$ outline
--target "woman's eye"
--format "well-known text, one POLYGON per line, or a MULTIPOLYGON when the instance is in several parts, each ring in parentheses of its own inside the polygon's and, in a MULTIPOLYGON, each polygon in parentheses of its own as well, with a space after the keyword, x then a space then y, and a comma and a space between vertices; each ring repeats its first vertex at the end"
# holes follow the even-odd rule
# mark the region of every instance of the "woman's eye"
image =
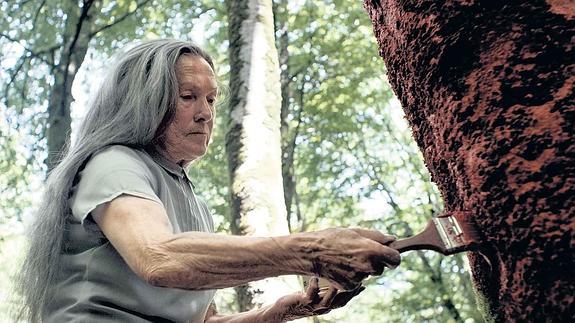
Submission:
POLYGON ((180 97, 185 100, 196 100, 197 98, 197 96, 193 94, 190 94, 186 95, 181 95, 180 97))

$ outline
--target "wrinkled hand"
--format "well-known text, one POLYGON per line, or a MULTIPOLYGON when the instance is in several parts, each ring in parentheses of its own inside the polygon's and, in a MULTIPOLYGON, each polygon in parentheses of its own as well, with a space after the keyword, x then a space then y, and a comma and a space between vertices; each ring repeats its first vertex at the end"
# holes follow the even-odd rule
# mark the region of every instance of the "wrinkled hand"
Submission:
POLYGON ((340 291, 334 285, 324 288, 319 289, 318 278, 316 277, 311 278, 308 286, 305 292, 301 292, 288 295, 281 298, 273 305, 273 309, 276 314, 277 321, 291 320, 328 313, 331 310, 345 306, 350 300, 366 288, 361 285, 354 289, 349 291, 340 291))
POLYGON ((358 229, 348 229, 336 228, 308 233, 315 238, 316 243, 311 243, 307 248, 314 251, 311 253, 313 275, 325 278, 343 290, 355 290, 365 278, 371 275, 381 275, 385 267, 395 268, 399 264, 401 259, 398 251, 387 246, 394 241, 395 237, 383 234, 377 230, 358 229))

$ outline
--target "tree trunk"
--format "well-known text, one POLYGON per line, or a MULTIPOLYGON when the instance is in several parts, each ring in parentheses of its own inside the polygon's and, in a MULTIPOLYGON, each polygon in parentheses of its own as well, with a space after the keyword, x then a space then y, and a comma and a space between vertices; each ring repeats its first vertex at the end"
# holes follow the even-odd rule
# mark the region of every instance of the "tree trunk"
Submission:
MULTIPOLYGON (((239 1, 229 0, 227 4, 229 20, 230 62, 230 106, 226 139, 226 148, 231 184, 231 227, 233 233, 241 235, 270 236, 288 234, 282 182, 280 120, 281 100, 278 55, 275 47, 272 0, 259 0, 239 1)), ((299 287, 296 277, 285 277, 254 282, 247 288, 237 288, 240 311, 244 311, 267 300, 273 300, 299 287)))
POLYGON ((94 20, 101 6, 101 1, 88 0, 84 2, 83 6, 79 7, 77 2, 67 1, 67 16, 65 30, 62 36, 64 43, 59 54, 60 61, 52 67, 54 83, 50 91, 48 114, 47 140, 48 156, 46 163, 49 171, 55 167, 63 153, 65 153, 66 145, 69 139, 71 130, 71 123, 70 106, 73 99, 71 90, 74 79, 86 55, 94 27, 94 20))
POLYGON ((277 36, 276 43, 279 54, 279 63, 281 67, 280 79, 281 91, 281 105, 280 122, 282 162, 282 172, 284 197, 288 227, 290 232, 301 231, 301 228, 292 228, 292 213, 296 213, 297 221, 301 223, 301 216, 297 209, 293 211, 293 206, 297 196, 295 170, 295 156, 296 140, 298 136, 299 126, 301 123, 301 112, 303 108, 302 104, 299 105, 299 111, 290 111, 291 106, 290 102, 293 97, 293 92, 290 87, 292 86, 291 81, 289 53, 288 49, 289 39, 288 20, 289 16, 287 0, 279 0, 274 3, 274 10, 275 32, 277 36), (290 125, 290 117, 294 117, 296 124, 295 126, 290 125))
POLYGON ((292 232, 291 223, 291 208, 295 190, 294 161, 294 147, 291 143, 296 136, 292 136, 291 133, 288 118, 290 114, 290 81, 289 62, 288 39, 288 30, 287 21, 288 17, 287 6, 287 0, 279 0, 274 3, 275 34, 277 35, 276 46, 279 52, 279 62, 281 69, 280 76, 281 96, 280 129, 282 146, 282 174, 284 195, 284 199, 286 206, 286 215, 289 231, 292 232))
POLYGON ((401 102, 433 179, 438 185, 448 210, 465 209, 473 212, 477 227, 485 243, 480 253, 469 253, 476 286, 484 298, 492 320, 547 322, 567 321, 575 316, 573 270, 575 195, 575 49, 575 7, 568 1, 429 1, 365 0, 365 6, 372 20, 381 55, 386 63, 390 83, 401 102))

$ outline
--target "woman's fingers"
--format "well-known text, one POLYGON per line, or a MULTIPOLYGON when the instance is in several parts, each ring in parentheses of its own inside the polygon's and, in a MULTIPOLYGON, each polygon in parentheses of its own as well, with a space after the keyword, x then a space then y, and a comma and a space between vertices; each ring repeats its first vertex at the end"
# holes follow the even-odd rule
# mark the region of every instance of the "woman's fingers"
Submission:
POLYGON ((396 240, 396 236, 388 235, 384 234, 376 230, 371 230, 359 228, 351 229, 361 236, 370 239, 383 245, 381 249, 378 257, 374 257, 372 261, 376 270, 376 274, 380 275, 383 271, 384 266, 392 268, 396 267, 400 264, 401 260, 400 254, 394 249, 387 247, 390 243, 396 240))
POLYGON ((360 286, 354 290, 350 291, 341 291, 336 294, 333 299, 330 305, 330 308, 333 309, 345 306, 349 301, 363 291, 365 288, 364 286, 360 286))
POLYGON ((311 277, 309 281, 308 286, 306 290, 306 296, 310 299, 314 299, 318 293, 319 291, 319 278, 317 277, 311 277))
POLYGON ((352 230, 364 237, 375 241, 380 243, 381 244, 387 245, 392 242, 396 240, 396 237, 392 235, 387 235, 380 232, 381 231, 359 228, 354 228, 350 230, 352 230))
POLYGON ((369 274, 367 273, 362 273, 345 270, 342 270, 338 268, 334 268, 326 277, 340 290, 353 290, 357 288, 361 283, 369 274))
POLYGON ((334 286, 329 286, 331 287, 326 288, 321 291, 320 292, 321 300, 317 307, 321 308, 330 307, 331 304, 334 298, 337 294, 338 293, 338 289, 334 286))
POLYGON ((320 238, 321 243, 317 248, 313 260, 313 271, 316 275, 327 279, 343 290, 354 290, 368 275, 381 275, 386 267, 396 267, 401 262, 400 252, 386 245, 395 240, 393 236, 384 234, 376 230, 370 230, 358 228, 354 229, 333 228, 309 233, 320 238))

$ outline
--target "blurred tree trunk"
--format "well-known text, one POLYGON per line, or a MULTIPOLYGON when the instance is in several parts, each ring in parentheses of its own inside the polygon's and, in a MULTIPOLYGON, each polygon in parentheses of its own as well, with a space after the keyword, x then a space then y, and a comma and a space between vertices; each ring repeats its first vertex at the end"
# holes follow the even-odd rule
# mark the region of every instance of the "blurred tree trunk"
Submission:
POLYGON ((73 99, 71 90, 74 79, 85 57, 95 26, 95 18, 101 7, 101 1, 86 0, 81 7, 78 1, 66 1, 67 11, 65 29, 62 37, 63 43, 58 54, 60 60, 52 66, 52 74, 54 78, 54 82, 50 92, 48 111, 47 143, 48 149, 48 157, 46 163, 49 171, 55 167, 61 155, 64 151, 71 132, 71 123, 70 106, 73 99))
MULTIPOLYGON (((274 37, 274 26, 271 0, 261 0, 239 1, 230 0, 226 2, 229 20, 230 90, 230 106, 226 139, 226 148, 231 184, 231 229, 234 234, 243 235, 268 236, 288 234, 288 229, 283 191, 281 160, 280 112, 281 108, 280 77, 278 58, 274 37)), ((243 287, 236 289, 240 310, 245 311, 267 300, 274 300, 298 288, 299 284, 295 277, 282 277, 255 282, 243 287)))
POLYGON ((575 48, 575 7, 567 1, 498 2, 365 0, 365 6, 372 20, 381 55, 386 63, 390 83, 401 102, 428 167, 441 192, 448 210, 463 209, 473 211, 478 228, 486 242, 480 253, 469 253, 475 284, 483 298, 490 318, 496 321, 567 321, 575 316, 573 270, 575 194, 575 48))
POLYGON ((288 39, 288 30, 287 21, 288 17, 287 8, 287 0, 274 1, 274 11, 275 33, 277 37, 276 44, 279 54, 281 96, 280 124, 282 161, 282 174, 284 195, 284 199, 286 206, 286 218, 290 232, 292 231, 290 219, 293 199, 295 191, 294 162, 295 142, 295 137, 290 130, 289 122, 288 118, 290 114, 290 81, 289 62, 288 39))
POLYGON ((288 19, 289 17, 287 0, 274 1, 274 16, 276 39, 276 45, 279 53, 281 96, 280 131, 281 135, 282 171, 284 198, 286 206, 286 215, 288 226, 290 232, 299 231, 303 228, 304 224, 301 213, 298 206, 298 199, 296 187, 295 164, 296 139, 297 139, 300 127, 303 108, 303 91, 294 92, 291 88, 292 84, 292 78, 288 47, 289 43, 289 38, 288 19), (297 223, 302 225, 298 228, 292 228, 292 214, 295 213, 297 219, 297 223), (297 104, 291 104, 292 101, 297 102, 297 104), (296 93, 300 98, 294 97, 296 93), (295 121, 295 125, 289 123, 295 121), (297 106, 297 110, 292 108, 297 106))

